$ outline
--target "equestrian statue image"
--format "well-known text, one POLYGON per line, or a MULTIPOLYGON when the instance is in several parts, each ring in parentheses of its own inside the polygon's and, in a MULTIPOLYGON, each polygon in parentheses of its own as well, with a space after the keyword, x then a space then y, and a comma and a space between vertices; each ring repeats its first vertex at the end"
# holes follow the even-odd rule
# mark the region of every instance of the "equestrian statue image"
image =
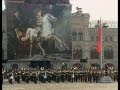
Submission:
MULTIPOLYGON (((36 13, 36 22, 32 22, 31 27, 27 29, 26 34, 25 36, 21 38, 21 41, 25 41, 29 39, 30 41, 30 50, 29 57, 33 56, 32 55, 32 51, 33 45, 35 42, 36 44, 41 50, 44 57, 46 54, 44 50, 41 45, 41 39, 45 40, 52 39, 56 40, 60 45, 61 48, 63 45, 65 46, 68 51, 69 49, 69 47, 65 44, 67 43, 65 43, 59 38, 54 34, 54 29, 51 23, 55 22, 54 23, 57 21, 57 20, 58 19, 49 13, 45 13, 42 17, 41 14, 41 10, 37 10, 36 13)), ((20 30, 15 29, 16 34, 18 34, 18 31, 20 30)))

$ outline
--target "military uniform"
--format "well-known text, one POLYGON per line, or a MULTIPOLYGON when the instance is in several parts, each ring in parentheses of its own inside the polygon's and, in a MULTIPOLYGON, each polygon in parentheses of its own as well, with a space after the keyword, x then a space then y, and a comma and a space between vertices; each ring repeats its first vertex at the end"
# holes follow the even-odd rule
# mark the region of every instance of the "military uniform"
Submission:
POLYGON ((9 83, 12 84, 13 80, 13 76, 14 75, 10 74, 9 79, 9 83))
POLYGON ((59 83, 60 81, 60 73, 58 71, 56 74, 56 82, 59 83))
POLYGON ((72 78, 71 76, 71 72, 68 72, 68 82, 71 82, 72 78))
POLYGON ((71 82, 74 82, 75 80, 75 75, 74 70, 71 74, 71 82))
POLYGON ((88 74, 87 76, 87 71, 85 71, 84 74, 84 78, 85 80, 83 81, 87 82, 88 78, 87 79, 88 74))
POLYGON ((35 72, 33 75, 33 80, 36 85, 37 83, 37 74, 35 72))
POLYGON ((60 81, 64 82, 65 80, 65 76, 64 72, 61 72, 60 75, 60 81))
POLYGON ((95 75, 95 81, 97 84, 98 80, 98 72, 96 70, 95 75))
POLYGON ((65 81, 68 81, 68 72, 66 72, 65 75, 65 81))
POLYGON ((43 73, 41 73, 43 72, 39 73, 38 78, 39 76, 39 81, 43 82, 43 73))
POLYGON ((28 83, 29 83, 30 77, 29 73, 25 73, 25 82, 28 83))
POLYGON ((43 82, 44 84, 47 80, 47 74, 48 73, 44 72, 43 78, 43 82))
POLYGON ((50 72, 48 72, 48 76, 47 81, 50 82, 51 82, 52 78, 52 73, 50 72))
POLYGON ((16 76, 17 83, 20 83, 21 74, 20 73, 21 72, 17 73, 17 78, 16 76))

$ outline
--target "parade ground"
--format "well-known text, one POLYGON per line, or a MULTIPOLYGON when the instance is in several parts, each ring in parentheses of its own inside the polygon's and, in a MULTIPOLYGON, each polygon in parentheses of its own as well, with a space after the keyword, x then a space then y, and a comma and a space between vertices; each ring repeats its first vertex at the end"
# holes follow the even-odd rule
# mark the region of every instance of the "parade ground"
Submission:
POLYGON ((84 83, 76 82, 72 83, 68 82, 62 83, 56 83, 52 82, 54 83, 40 83, 36 84, 32 83, 27 84, 25 83, 19 83, 21 84, 13 83, 12 85, 8 83, 4 83, 2 87, 2 90, 118 90, 118 84, 117 82, 111 83, 84 83))

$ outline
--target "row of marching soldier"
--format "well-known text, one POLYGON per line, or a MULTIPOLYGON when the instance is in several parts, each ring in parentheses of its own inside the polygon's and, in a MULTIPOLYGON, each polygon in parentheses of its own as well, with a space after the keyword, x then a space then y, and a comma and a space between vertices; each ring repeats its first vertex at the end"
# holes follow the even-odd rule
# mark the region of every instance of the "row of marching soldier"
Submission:
POLYGON ((112 69, 113 68, 109 69, 105 70, 105 69, 92 68, 86 69, 81 69, 81 70, 76 68, 76 67, 69 69, 46 69, 46 71, 43 67, 40 69, 24 69, 26 68, 21 69, 7 70, 3 69, 2 75, 3 77, 3 82, 4 80, 4 79, 8 79, 9 83, 12 84, 13 82, 13 80, 18 83, 24 82, 28 83, 30 82, 34 82, 36 84, 39 82, 43 83, 50 82, 54 82, 58 83, 63 82, 91 82, 98 83, 100 78, 102 77, 100 76, 109 76, 111 77, 113 81, 118 81, 118 73, 117 71, 112 69))

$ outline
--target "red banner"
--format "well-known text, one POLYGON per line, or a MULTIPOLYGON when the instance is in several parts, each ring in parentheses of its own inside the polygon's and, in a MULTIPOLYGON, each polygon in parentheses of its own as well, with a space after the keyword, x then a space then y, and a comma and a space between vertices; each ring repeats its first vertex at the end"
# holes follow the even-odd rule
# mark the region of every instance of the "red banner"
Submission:
POLYGON ((101 50, 101 35, 102 31, 101 24, 101 18, 99 22, 98 20, 98 35, 96 47, 97 53, 100 54, 101 50))

